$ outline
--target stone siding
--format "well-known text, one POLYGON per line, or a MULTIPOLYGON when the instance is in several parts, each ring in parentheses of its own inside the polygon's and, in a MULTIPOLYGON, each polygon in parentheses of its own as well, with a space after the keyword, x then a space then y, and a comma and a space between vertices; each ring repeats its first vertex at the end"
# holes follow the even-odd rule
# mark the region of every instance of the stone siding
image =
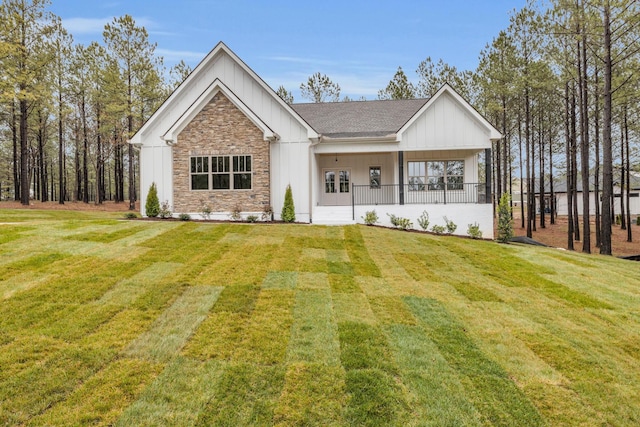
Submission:
POLYGON ((208 203, 213 212, 230 212, 237 208, 242 212, 262 212, 270 203, 270 151, 269 142, 264 140, 264 133, 220 91, 213 98, 195 117, 178 136, 176 144, 173 148, 173 180, 174 202, 173 211, 177 213, 199 213, 204 202, 208 203), (252 155, 252 190, 191 190, 190 161, 191 156, 211 156, 214 155, 252 155))

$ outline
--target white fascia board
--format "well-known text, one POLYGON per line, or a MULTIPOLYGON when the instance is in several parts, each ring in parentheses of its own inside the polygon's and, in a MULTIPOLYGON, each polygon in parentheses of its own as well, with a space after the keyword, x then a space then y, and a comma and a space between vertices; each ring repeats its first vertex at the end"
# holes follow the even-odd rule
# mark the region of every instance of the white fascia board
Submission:
POLYGON ((196 100, 168 130, 162 137, 169 145, 176 144, 178 135, 214 97, 217 93, 221 92, 260 129, 264 132, 264 141, 269 141, 277 139, 277 134, 272 130, 250 109, 219 79, 215 79, 196 100))
POLYGON ((312 140, 319 137, 318 133, 298 114, 285 102, 251 69, 228 47, 221 40, 173 92, 142 126, 130 140, 131 144, 142 144, 142 137, 158 118, 161 117, 166 110, 170 109, 176 100, 183 96, 183 92, 188 91, 192 85, 192 81, 197 80, 205 68, 223 52, 230 57, 260 85, 287 111, 304 127, 307 128, 308 138, 312 140))
POLYGON ((321 142, 312 146, 315 153, 320 154, 343 153, 361 153, 384 152, 394 152, 398 151, 398 144, 394 136, 393 138, 364 138, 344 140, 332 140, 328 141, 324 138, 321 139, 321 142))
POLYGON ((307 130, 307 137, 311 140, 319 139, 319 134, 288 104, 279 96, 276 93, 265 81, 248 66, 230 49, 222 42, 220 42, 216 48, 224 49, 225 52, 267 92, 290 114, 307 130))
POLYGON ((447 93, 453 97, 471 116, 485 127, 489 132, 489 139, 492 141, 497 141, 503 138, 502 134, 487 120, 470 104, 447 83, 445 83, 407 122, 397 133, 398 137, 398 141, 401 141, 404 132, 427 110, 445 93, 447 93))

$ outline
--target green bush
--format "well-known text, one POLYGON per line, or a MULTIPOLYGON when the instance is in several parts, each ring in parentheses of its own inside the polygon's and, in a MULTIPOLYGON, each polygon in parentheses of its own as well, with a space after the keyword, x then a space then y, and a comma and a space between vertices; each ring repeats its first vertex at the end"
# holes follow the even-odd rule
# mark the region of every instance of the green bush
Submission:
POLYGON ((514 234, 512 220, 510 201, 510 197, 508 193, 503 193, 500 199, 498 206, 498 241, 502 243, 506 243, 512 238, 514 234))
POLYGON ((639 215, 636 219, 636 225, 640 226, 640 217, 639 215))
POLYGON ((229 216, 232 221, 241 221, 242 219, 241 211, 241 207, 238 205, 236 205, 230 213, 229 216))
POLYGON ((182 213, 179 215, 179 219, 182 221, 190 221, 191 219, 190 215, 186 213, 182 213))
POLYGON ((212 208, 211 207, 206 201, 202 200, 201 199, 200 213, 203 219, 208 220, 209 220, 212 212, 212 208))
POLYGON ((482 231, 481 231, 478 223, 477 222, 473 224, 468 224, 467 235, 473 239, 481 239, 482 237, 482 231))
POLYGON ((296 219, 295 214, 295 208, 292 193, 291 187, 289 184, 286 189, 285 196, 284 204, 282 210, 281 217, 282 221, 287 222, 295 222, 296 219))
POLYGON ((124 214, 124 217, 127 219, 134 219, 138 218, 138 215, 134 212, 128 212, 124 214))
POLYGON ((172 217, 172 211, 168 201, 166 201, 161 204, 158 215, 159 217, 164 219, 172 217))
POLYGON ((440 235, 444 233, 446 229, 446 227, 442 225, 433 225, 431 229, 432 232, 436 234, 440 235))
POLYGON ((145 207, 145 214, 149 217, 157 217, 160 212, 160 205, 158 197, 157 190, 155 182, 153 182, 150 187, 149 191, 147 195, 145 207))
POLYGON ((269 222, 273 220, 273 210, 271 206, 270 205, 266 205, 263 210, 261 214, 261 217, 262 221, 269 222))
POLYGON ((413 227, 413 224, 408 218, 398 217, 392 214, 386 214, 389 216, 391 224, 396 228, 403 230, 405 230, 409 229, 413 227))
POLYGON ((363 220, 366 225, 373 225, 378 222, 378 216, 375 210, 371 211, 366 212, 364 217, 362 217, 363 220))
POLYGON ((257 222, 258 218, 258 216, 256 215, 248 215, 246 219, 246 221, 250 223, 254 223, 257 222))
POLYGON ((448 220, 448 219, 445 215, 443 218, 445 222, 445 224, 446 230, 448 234, 451 234, 455 232, 457 228, 457 225, 452 221, 448 220))
POLYGON ((429 215, 427 211, 424 211, 418 219, 418 223, 420 226, 424 231, 428 230, 429 224, 430 223, 429 219, 429 215))

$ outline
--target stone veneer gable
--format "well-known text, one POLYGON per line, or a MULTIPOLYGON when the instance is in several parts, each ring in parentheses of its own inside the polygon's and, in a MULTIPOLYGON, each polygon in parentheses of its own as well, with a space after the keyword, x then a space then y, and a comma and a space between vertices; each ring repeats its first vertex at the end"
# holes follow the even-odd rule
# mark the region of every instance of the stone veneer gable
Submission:
POLYGON ((173 148, 173 196, 174 202, 173 211, 177 213, 200 213, 203 203, 208 203, 213 212, 231 212, 237 208, 242 212, 262 212, 270 203, 270 151, 269 142, 264 140, 264 133, 221 92, 218 92, 185 128, 178 136, 176 144, 173 148), (211 156, 212 155, 252 155, 252 190, 190 190, 190 156, 211 156))

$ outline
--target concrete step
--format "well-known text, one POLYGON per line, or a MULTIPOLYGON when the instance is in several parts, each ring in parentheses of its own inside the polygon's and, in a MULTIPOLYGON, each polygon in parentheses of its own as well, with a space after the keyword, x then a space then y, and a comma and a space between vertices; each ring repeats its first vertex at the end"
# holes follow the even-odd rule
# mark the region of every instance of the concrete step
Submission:
POLYGON ((357 223, 352 218, 353 212, 351 206, 318 206, 314 208, 312 219, 313 224, 324 225, 344 225, 353 224, 357 223))

